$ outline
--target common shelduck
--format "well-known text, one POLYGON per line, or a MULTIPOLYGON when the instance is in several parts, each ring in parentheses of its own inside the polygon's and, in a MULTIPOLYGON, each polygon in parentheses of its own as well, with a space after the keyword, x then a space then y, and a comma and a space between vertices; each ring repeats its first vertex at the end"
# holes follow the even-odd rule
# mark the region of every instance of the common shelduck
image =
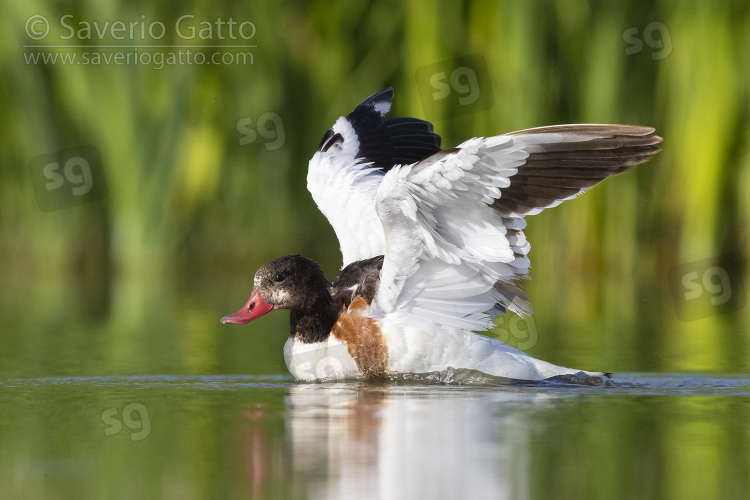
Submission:
POLYGON ((603 377, 605 373, 568 369, 537 359, 498 340, 476 333, 493 327, 492 318, 508 309, 520 315, 531 314, 531 304, 516 282, 528 276, 530 246, 524 235, 525 217, 572 198, 611 175, 621 173, 657 154, 660 138, 647 126, 582 124, 541 127, 485 138, 472 138, 451 149, 440 149, 440 139, 429 122, 411 118, 384 119, 394 94, 390 88, 369 97, 327 131, 308 167, 308 189, 337 234, 343 256, 343 271, 331 284, 316 263, 301 256, 285 256, 261 267, 254 276, 254 288, 246 305, 234 314, 222 318, 222 323, 247 323, 275 309, 290 309, 291 330, 283 352, 287 366, 294 378, 305 381, 437 372, 451 368, 476 370, 490 375, 523 380, 537 380, 580 374, 603 377))

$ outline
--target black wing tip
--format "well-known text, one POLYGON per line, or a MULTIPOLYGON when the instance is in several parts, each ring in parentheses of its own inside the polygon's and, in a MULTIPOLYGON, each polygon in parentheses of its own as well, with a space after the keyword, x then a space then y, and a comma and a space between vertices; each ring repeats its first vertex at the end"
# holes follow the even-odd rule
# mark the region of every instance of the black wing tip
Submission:
POLYGON ((337 133, 334 133, 333 129, 329 129, 324 135, 318 147, 318 151, 322 152, 326 152, 334 145, 343 142, 343 138, 341 134, 337 133))
POLYGON ((383 117, 390 109, 393 98, 393 87, 389 87, 374 94, 373 94, 361 102, 357 107, 358 108, 363 106, 367 108, 377 110, 383 117))
MULTIPOLYGON (((359 142, 359 148, 356 154, 356 158, 382 171, 386 172, 396 165, 415 163, 439 151, 442 143, 439 135, 434 133, 433 125, 425 121, 407 117, 385 120, 384 116, 390 109, 393 96, 393 88, 389 87, 363 100, 346 118, 353 128, 359 142)), ((323 149, 335 137, 332 133, 330 137, 324 137, 319 150, 323 149)))
POLYGON ((394 87, 390 86, 382 90, 373 94, 364 100, 362 101, 361 105, 366 105, 373 104, 377 102, 383 102, 385 101, 392 102, 393 96, 393 88, 394 87))

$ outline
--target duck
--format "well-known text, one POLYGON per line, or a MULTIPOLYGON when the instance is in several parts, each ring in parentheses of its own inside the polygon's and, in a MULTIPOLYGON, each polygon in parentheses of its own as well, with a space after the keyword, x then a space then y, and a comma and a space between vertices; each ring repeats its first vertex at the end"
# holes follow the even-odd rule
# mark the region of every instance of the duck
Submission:
POLYGON ((431 123, 415 118, 385 118, 391 107, 394 89, 388 88, 365 99, 347 117, 340 117, 324 135, 308 166, 307 186, 315 202, 334 228, 343 255, 340 275, 331 283, 316 262, 299 255, 284 256, 258 268, 249 299, 238 311, 221 319, 224 324, 246 324, 276 309, 290 310, 290 329, 283 353, 288 370, 299 381, 380 378, 403 374, 425 374, 461 368, 511 380, 538 381, 567 376, 607 378, 609 373, 566 368, 538 359, 499 340, 482 334, 494 326, 493 319, 507 311, 523 316, 532 315, 532 307, 519 282, 529 277, 529 243, 524 234, 525 218, 573 198, 612 175, 621 174, 658 153, 661 139, 652 127, 636 125, 578 124, 545 126, 494 136, 472 138, 445 150, 431 123))

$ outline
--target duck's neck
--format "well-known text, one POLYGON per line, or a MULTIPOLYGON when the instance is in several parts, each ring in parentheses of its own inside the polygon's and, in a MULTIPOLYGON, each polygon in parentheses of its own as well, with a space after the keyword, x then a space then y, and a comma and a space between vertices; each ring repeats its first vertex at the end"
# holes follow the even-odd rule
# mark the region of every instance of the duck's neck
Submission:
POLYGON ((337 318, 339 311, 334 311, 333 302, 329 292, 327 290, 317 296, 311 306, 300 310, 291 310, 290 315, 290 337, 294 337, 304 343, 318 343, 326 340, 337 318))

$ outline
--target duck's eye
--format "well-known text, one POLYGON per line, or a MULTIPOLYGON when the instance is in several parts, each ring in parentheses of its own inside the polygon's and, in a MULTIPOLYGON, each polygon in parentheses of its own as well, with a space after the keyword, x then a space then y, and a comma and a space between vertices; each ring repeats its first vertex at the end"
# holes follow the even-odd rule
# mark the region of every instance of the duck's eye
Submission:
POLYGON ((283 282, 286 277, 283 273, 279 273, 274 277, 274 281, 277 282, 283 282))

